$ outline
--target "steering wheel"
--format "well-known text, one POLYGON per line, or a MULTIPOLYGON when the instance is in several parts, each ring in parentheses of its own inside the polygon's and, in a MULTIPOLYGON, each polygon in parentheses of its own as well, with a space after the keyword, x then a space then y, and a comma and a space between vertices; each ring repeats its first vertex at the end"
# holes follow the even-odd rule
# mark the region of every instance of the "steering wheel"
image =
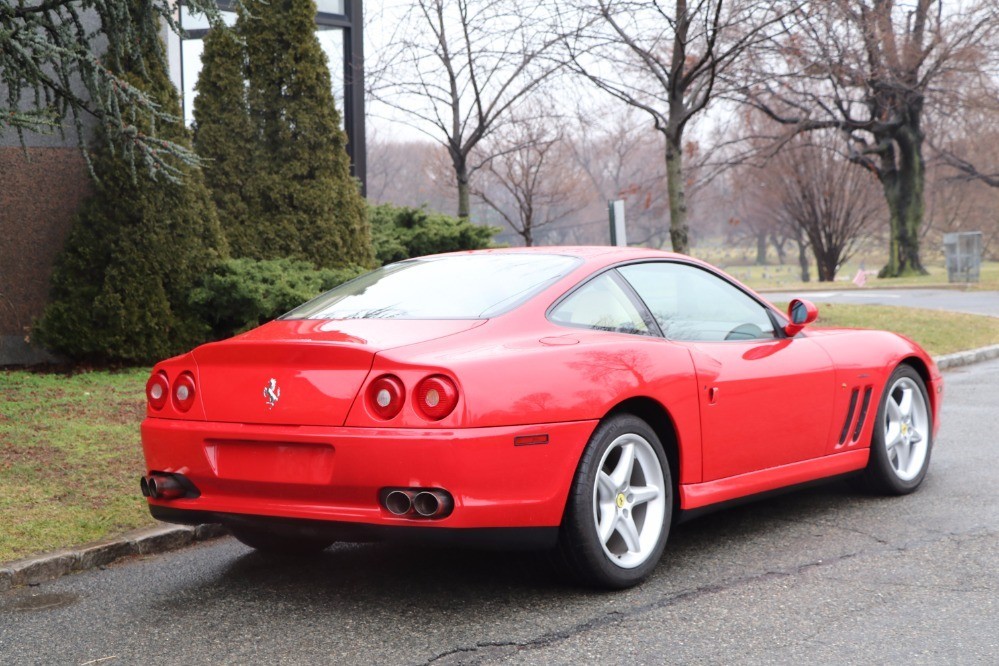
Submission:
POLYGON ((724 338, 726 341, 739 340, 749 340, 762 338, 763 330, 755 324, 751 323, 743 323, 731 330, 724 338))

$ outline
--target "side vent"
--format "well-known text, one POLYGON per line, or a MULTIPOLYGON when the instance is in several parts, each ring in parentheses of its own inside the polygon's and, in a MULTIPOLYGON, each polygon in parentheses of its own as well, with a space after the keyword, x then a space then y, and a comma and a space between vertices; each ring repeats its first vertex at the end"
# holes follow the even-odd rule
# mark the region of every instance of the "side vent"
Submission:
POLYGON ((852 436, 852 440, 857 441, 864 425, 870 403, 872 392, 872 387, 868 385, 865 390, 860 411, 856 425, 852 436))
POLYGON ((854 388, 851 395, 848 411, 846 417, 841 433, 838 444, 842 445, 845 443, 850 427, 852 423, 858 399, 859 392, 859 388, 854 388))

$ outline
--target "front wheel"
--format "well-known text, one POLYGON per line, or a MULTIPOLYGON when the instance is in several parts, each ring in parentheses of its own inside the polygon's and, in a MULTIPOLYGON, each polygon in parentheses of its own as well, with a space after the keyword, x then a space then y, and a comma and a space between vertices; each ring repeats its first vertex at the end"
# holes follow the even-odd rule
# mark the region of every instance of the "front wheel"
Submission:
POLYGON ((632 415, 620 414, 606 420, 598 426, 585 449, 573 481, 559 537, 558 553, 561 566, 573 578, 586 585, 615 589, 630 587, 642 581, 652 572, 661 557, 667 540, 672 517, 673 499, 672 478, 661 442, 646 422, 632 415))
POLYGON ((899 365, 889 379, 877 413, 868 465, 863 473, 862 478, 869 490, 885 494, 898 495, 911 493, 917 489, 926 475, 932 449, 932 415, 925 385, 921 377, 910 365, 899 365))

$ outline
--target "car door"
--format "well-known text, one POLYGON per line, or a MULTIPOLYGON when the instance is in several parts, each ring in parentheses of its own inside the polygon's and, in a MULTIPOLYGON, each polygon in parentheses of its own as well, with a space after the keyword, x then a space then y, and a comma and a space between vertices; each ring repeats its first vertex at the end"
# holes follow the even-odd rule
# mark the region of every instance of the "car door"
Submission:
POLYGON ((648 307, 665 337, 689 350, 697 374, 702 432, 703 481, 710 481, 803 461, 823 455, 831 424, 834 381, 832 362, 823 349, 805 336, 786 338, 767 308, 741 288, 705 268, 681 262, 648 262, 625 265, 618 269, 648 307))

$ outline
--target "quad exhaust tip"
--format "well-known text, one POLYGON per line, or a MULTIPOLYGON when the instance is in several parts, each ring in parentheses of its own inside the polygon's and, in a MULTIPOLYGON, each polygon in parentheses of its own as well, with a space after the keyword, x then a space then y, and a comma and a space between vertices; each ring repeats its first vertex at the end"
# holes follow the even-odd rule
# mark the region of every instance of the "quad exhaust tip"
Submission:
POLYGON ((407 517, 416 519, 421 518, 433 519, 445 517, 451 513, 454 505, 452 496, 444 489, 429 489, 411 488, 409 489, 393 489, 383 493, 382 504, 386 510, 396 516, 407 517))

